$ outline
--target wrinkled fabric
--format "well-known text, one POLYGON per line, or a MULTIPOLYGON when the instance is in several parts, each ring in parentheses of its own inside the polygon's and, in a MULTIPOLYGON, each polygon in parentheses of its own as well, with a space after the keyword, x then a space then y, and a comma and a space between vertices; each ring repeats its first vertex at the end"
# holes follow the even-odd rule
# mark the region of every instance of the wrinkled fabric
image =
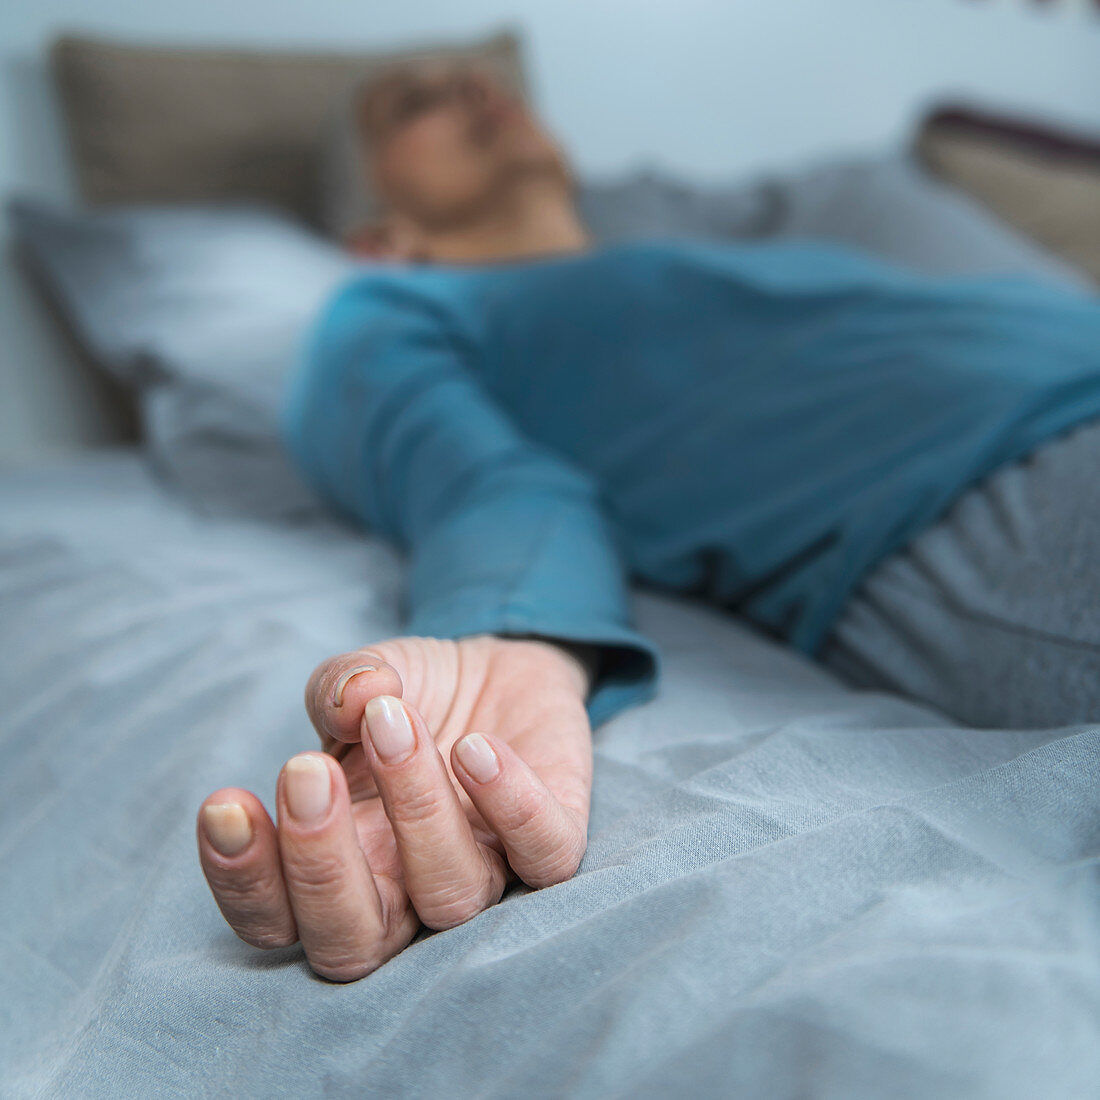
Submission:
POLYGON ((262 953, 236 940, 217 912, 196 862, 194 818, 203 796, 221 785, 243 784, 271 804, 277 770, 291 753, 317 745, 301 705, 301 688, 317 660, 393 633, 404 565, 388 546, 327 518, 292 526, 194 516, 152 482, 138 457, 123 455, 0 478, 0 744, 0 1065, 5 1097, 697 1096, 867 1098, 1086 1098, 1100 1091, 1100 729, 970 730, 892 696, 858 693, 711 608, 639 593, 636 619, 666 654, 662 694, 598 729, 589 849, 574 879, 538 892, 513 884, 501 903, 451 931, 427 933, 372 975, 347 987, 312 977, 298 948, 262 953))
POLYGON ((1100 422, 1092 421, 1043 446, 1025 460, 1006 466, 964 495, 943 519, 875 570, 854 594, 818 659, 852 686, 892 691, 933 705, 967 725, 995 727, 1061 726, 1100 719, 1100 422))

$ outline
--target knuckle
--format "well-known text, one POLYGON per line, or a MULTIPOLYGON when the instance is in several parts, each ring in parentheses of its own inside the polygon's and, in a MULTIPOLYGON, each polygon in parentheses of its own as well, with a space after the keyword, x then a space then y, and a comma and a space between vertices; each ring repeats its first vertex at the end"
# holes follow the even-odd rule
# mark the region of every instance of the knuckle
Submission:
POLYGON ((297 892, 308 894, 329 893, 339 888, 347 877, 347 866, 339 853, 313 853, 307 858, 288 860, 284 864, 286 874, 297 892))
POLYGON ((500 808, 496 816, 500 828, 509 833, 518 833, 529 832, 543 827, 544 805, 535 797, 524 797, 516 800, 510 804, 500 808))
POLYGON ((423 924, 433 930, 444 930, 456 927, 467 922, 484 910, 488 906, 469 902, 426 906, 422 913, 418 907, 423 924))
POLYGON ((262 928, 256 929, 247 928, 243 929, 235 929, 237 936, 246 943, 254 947, 265 950, 269 950, 289 947, 296 943, 298 939, 296 931, 284 928, 262 928))
POLYGON ((387 959, 374 957, 349 959, 335 958, 331 959, 311 957, 308 960, 311 968, 317 975, 330 981, 340 983, 349 983, 362 979, 380 967, 387 959))
POLYGON ((522 876, 526 883, 536 889, 540 889, 565 882, 572 878, 579 866, 579 860, 570 859, 565 861, 557 861, 545 864, 529 871, 522 876))
POLYGON ((494 891, 492 883, 487 883, 475 892, 468 892, 445 898, 440 898, 417 903, 416 907, 422 923, 433 930, 445 930, 465 923, 498 901, 503 892, 503 886, 498 890, 494 891))
POLYGON ((577 844, 568 844, 560 848, 546 859, 531 866, 521 876, 526 883, 536 889, 558 884, 569 880, 575 875, 582 861, 586 846, 585 842, 577 844))
POLYGON ((224 872, 211 876, 217 894, 220 898, 238 905, 255 904, 282 897, 282 883, 277 869, 266 862, 235 869, 230 873, 224 872))
POLYGON ((444 792, 418 779, 412 782, 386 785, 383 778, 379 786, 389 786, 392 795, 390 804, 386 806, 387 814, 393 824, 408 823, 423 826, 444 815, 449 808, 444 792))

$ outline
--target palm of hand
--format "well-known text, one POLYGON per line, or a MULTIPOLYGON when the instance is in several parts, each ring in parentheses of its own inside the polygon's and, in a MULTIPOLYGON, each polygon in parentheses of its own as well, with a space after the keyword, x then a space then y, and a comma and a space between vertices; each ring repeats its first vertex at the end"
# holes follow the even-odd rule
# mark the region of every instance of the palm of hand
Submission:
MULTIPOLYGON (((451 747, 472 730, 489 732, 510 746, 539 775, 560 802, 587 824, 592 765, 590 728, 583 707, 578 709, 576 695, 545 675, 535 662, 542 657, 492 637, 452 641, 412 637, 392 640, 370 648, 369 653, 381 657, 397 671, 403 686, 401 697, 420 712, 447 767, 448 774, 478 843, 504 857, 504 844, 488 826, 461 785, 450 762, 451 747)), ((326 749, 339 757, 348 782, 353 814, 363 850, 374 872, 403 882, 403 872, 395 838, 367 758, 357 743, 342 745, 322 733, 326 749)), ((363 711, 349 702, 355 714, 363 711)))
MULTIPOLYGON (((441 929, 463 922, 499 899, 508 880, 517 875, 535 888, 564 880, 573 874, 585 848, 592 768, 591 734, 584 705, 585 675, 578 662, 550 643, 483 636, 456 641, 402 637, 323 663, 315 672, 306 690, 307 707, 327 751, 341 760, 342 774, 318 756, 312 762, 331 776, 332 804, 324 816, 304 827, 287 809, 287 766, 280 781, 278 831, 253 795, 232 791, 259 837, 238 856, 223 857, 200 825, 200 855, 218 905, 240 936, 260 946, 283 946, 300 938, 315 971, 340 980, 363 976, 405 946, 422 924, 441 929), (393 706, 415 731, 415 748, 407 759, 387 763, 374 749, 378 705, 393 706), (473 731, 485 734, 497 762, 497 774, 483 783, 472 774, 456 744, 473 731), (270 884, 281 877, 282 895, 270 884)), ((208 798, 205 808, 224 809, 229 791, 208 798)))

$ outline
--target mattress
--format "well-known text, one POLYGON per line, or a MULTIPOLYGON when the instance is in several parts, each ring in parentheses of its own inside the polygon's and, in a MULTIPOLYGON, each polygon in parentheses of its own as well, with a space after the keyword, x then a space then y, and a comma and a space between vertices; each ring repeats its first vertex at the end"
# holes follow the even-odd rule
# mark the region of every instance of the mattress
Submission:
POLYGON ((202 797, 221 785, 245 785, 271 804, 276 773, 289 754, 317 746, 300 699, 307 675, 323 657, 398 633, 403 561, 386 545, 325 516, 293 524, 197 515, 157 483, 135 450, 0 476, 0 736, 4 754, 0 786, 0 1071, 6 1096, 510 1096, 975 1097, 1095 1096, 1100 1088, 1100 734, 1095 727, 1014 731, 970 730, 897 697, 855 692, 716 609, 639 590, 637 620, 666 656, 661 696, 597 729, 589 851, 573 879, 538 892, 516 883, 499 904, 453 930, 421 933, 406 950, 361 982, 339 987, 314 977, 297 948, 262 953, 237 940, 218 914, 197 865, 193 822, 202 797))

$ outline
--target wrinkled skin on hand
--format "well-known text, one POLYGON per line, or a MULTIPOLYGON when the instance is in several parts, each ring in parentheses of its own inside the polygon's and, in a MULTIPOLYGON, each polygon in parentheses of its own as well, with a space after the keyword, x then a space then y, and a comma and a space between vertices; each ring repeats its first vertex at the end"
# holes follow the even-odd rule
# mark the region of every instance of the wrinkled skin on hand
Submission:
POLYGON ((199 812, 198 841, 203 870, 223 915, 241 938, 260 948, 286 947, 300 940, 315 973, 338 982, 360 979, 403 949, 423 926, 442 930, 462 923, 499 900, 508 882, 518 877, 536 889, 571 878, 585 852, 592 776, 591 731, 585 708, 587 672, 577 657, 550 642, 481 635, 457 641, 410 637, 393 639, 325 661, 314 672, 306 688, 306 707, 326 751, 292 757, 278 777, 276 825, 253 793, 224 787, 207 798, 199 812), (386 750, 386 729, 411 725, 413 747, 388 761, 375 748, 374 739, 386 750), (458 741, 475 731, 483 736, 480 755, 465 763, 458 741))

